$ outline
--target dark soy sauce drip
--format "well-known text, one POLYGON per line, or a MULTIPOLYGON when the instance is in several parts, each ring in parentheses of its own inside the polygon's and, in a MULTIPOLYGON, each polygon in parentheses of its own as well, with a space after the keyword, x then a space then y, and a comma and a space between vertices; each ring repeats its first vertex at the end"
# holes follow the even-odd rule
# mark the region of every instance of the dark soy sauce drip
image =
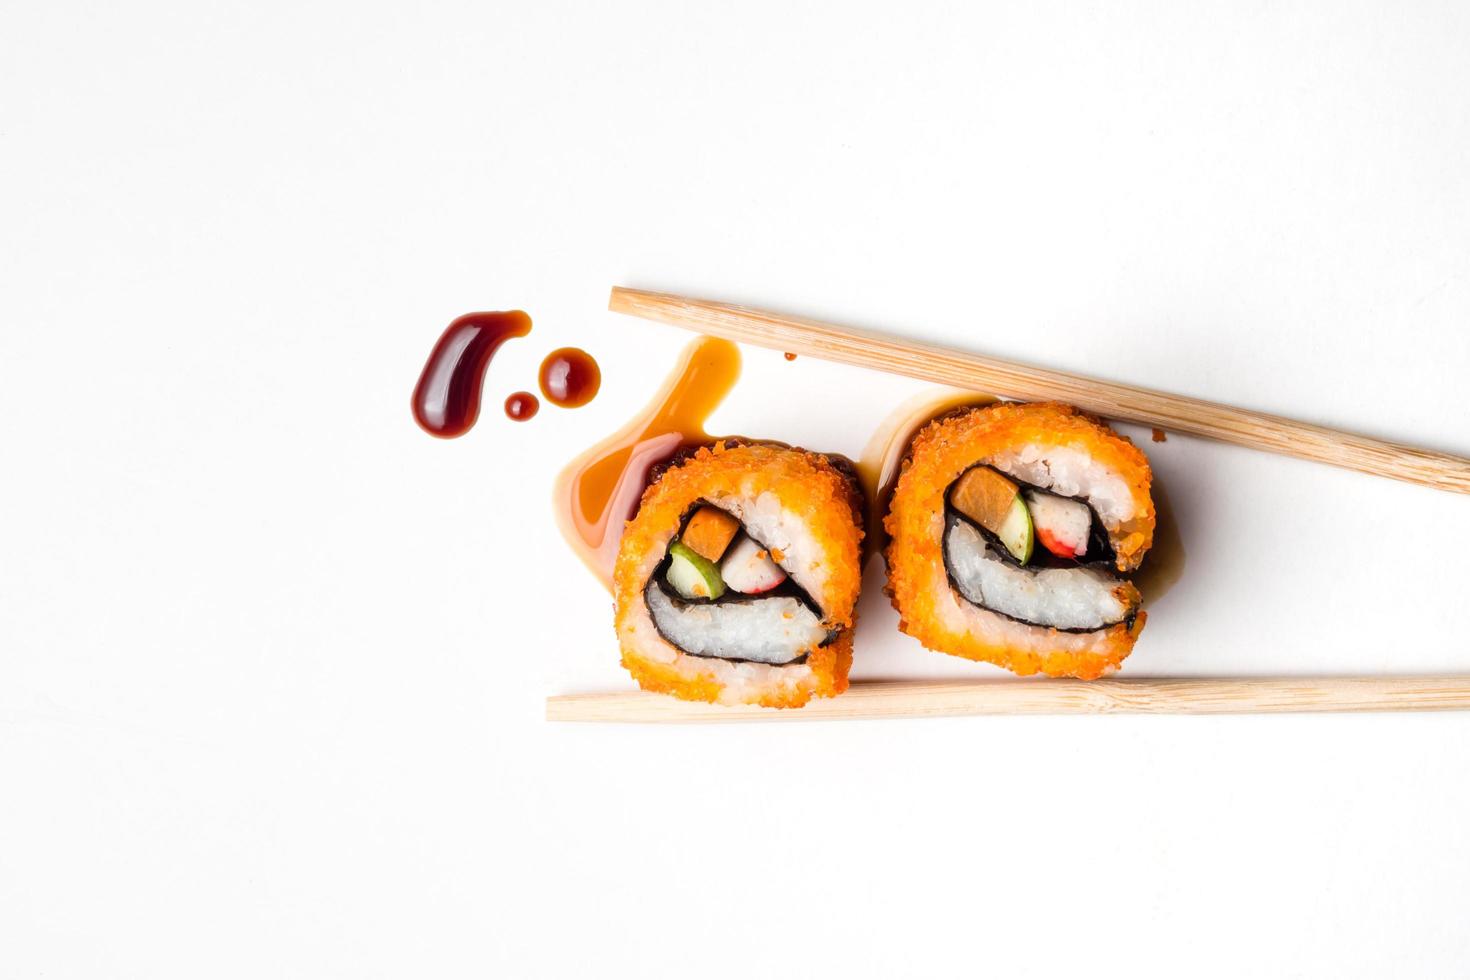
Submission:
POLYGON ((448 326, 432 350, 413 394, 412 406, 415 419, 425 431, 437 437, 450 438, 462 435, 473 427, 478 417, 485 373, 498 347, 509 338, 527 336, 532 326, 530 317, 522 311, 472 313, 459 317, 448 326))
POLYGON ((509 418, 516 421, 526 421, 535 416, 539 410, 539 401, 534 394, 522 391, 514 393, 507 398, 504 404, 505 415, 509 418))
POLYGON ((598 363, 588 354, 579 348, 561 348, 552 352, 542 362, 539 375, 540 389, 545 398, 553 404, 568 408, 579 407, 591 401, 599 391, 601 378, 598 363))

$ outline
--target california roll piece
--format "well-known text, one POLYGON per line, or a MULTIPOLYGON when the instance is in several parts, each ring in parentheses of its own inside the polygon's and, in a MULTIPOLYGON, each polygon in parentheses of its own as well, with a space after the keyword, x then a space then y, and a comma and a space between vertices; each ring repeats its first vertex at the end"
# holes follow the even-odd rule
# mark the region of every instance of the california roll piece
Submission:
POLYGON ((1038 673, 1092 679, 1116 669, 1130 652, 1146 620, 1137 588, 1120 574, 1136 570, 1152 542, 1155 520, 1149 464, 1140 450, 1098 420, 1064 404, 997 404, 953 413, 932 422, 914 438, 885 518, 889 595, 900 617, 900 628, 932 650, 996 664, 1023 675, 1038 673))
POLYGON ((671 463, 649 487, 623 535, 614 572, 615 621, 624 665, 644 689, 710 702, 798 708, 813 697, 833 697, 846 689, 851 659, 851 632, 861 579, 862 498, 854 476, 842 461, 778 444, 728 441, 701 448, 671 463))

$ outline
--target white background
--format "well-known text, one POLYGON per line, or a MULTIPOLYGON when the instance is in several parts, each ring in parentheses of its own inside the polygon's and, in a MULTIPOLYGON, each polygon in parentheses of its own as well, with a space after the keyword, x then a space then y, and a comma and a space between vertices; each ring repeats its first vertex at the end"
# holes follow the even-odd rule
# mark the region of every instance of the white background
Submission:
MULTIPOLYGON (((558 467, 642 406, 688 335, 606 313, 607 288, 619 282, 784 309, 1470 452, 1470 13, 1459 3, 789 4, 9 3, 0 14, 0 977, 1058 976, 1463 976, 1470 972, 1470 715, 983 719, 690 729, 548 725, 546 693, 623 688, 606 596, 560 543, 547 500, 558 467), (536 321, 493 365, 482 424, 459 442, 429 440, 411 423, 407 399, 429 345, 458 313, 520 307, 536 321), (591 407, 510 424, 498 404, 560 344, 584 345, 603 362, 605 389, 591 407)), ((1158 603, 1127 671, 1136 674, 1470 671, 1465 619, 1470 500, 1176 436, 1149 450, 1189 553, 1183 581, 1158 603)), ((887 410, 924 386, 749 349, 744 380, 713 426, 855 454, 887 410)), ((904 637, 869 576, 856 674, 995 676, 994 670, 926 653, 904 637)))

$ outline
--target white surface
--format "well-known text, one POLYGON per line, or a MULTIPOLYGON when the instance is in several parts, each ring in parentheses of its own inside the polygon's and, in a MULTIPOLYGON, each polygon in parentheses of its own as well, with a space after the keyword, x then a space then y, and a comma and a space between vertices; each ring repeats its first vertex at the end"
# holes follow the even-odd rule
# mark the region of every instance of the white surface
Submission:
MULTIPOLYGON (((541 721, 546 692, 622 687, 606 598, 560 545, 546 503, 557 466, 641 405, 687 337, 604 312, 611 283, 692 292, 852 322, 1469 452, 1465 376, 1470 364, 1470 14, 1458 4, 787 5, 631 5, 93 4, 7 4, 0 38, 0 412, 0 974, 6 977, 727 976, 1463 976, 1470 953, 1470 716, 996 719, 705 729, 554 727, 541 721), (409 421, 407 398, 429 344, 457 313, 519 306, 537 323, 495 363, 481 427, 459 442, 431 441, 409 421), (513 425, 496 414, 550 348, 573 342, 596 353, 607 379, 594 406, 513 425)), ((1186 579, 1157 603, 1131 673, 1470 670, 1464 615, 1470 500, 1178 437, 1149 449, 1188 543, 1186 579)), ((915 384, 750 350, 747 377, 715 426, 851 452, 915 384)), ((870 578, 859 643, 859 674, 990 674, 908 643, 870 578)))

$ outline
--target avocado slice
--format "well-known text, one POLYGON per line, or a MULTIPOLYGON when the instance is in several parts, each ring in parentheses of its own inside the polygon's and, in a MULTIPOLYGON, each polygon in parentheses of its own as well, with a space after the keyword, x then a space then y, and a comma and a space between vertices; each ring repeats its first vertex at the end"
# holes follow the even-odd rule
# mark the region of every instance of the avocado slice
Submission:
POLYGON ((682 596, 688 599, 706 598, 717 599, 725 592, 726 587, 717 567, 711 562, 680 541, 675 541, 670 548, 670 564, 666 574, 666 581, 682 596))
POLYGON ((1023 565, 1031 560, 1034 544, 1034 530, 1031 515, 1022 495, 1016 494, 996 533, 997 537, 1015 559, 1023 565))

